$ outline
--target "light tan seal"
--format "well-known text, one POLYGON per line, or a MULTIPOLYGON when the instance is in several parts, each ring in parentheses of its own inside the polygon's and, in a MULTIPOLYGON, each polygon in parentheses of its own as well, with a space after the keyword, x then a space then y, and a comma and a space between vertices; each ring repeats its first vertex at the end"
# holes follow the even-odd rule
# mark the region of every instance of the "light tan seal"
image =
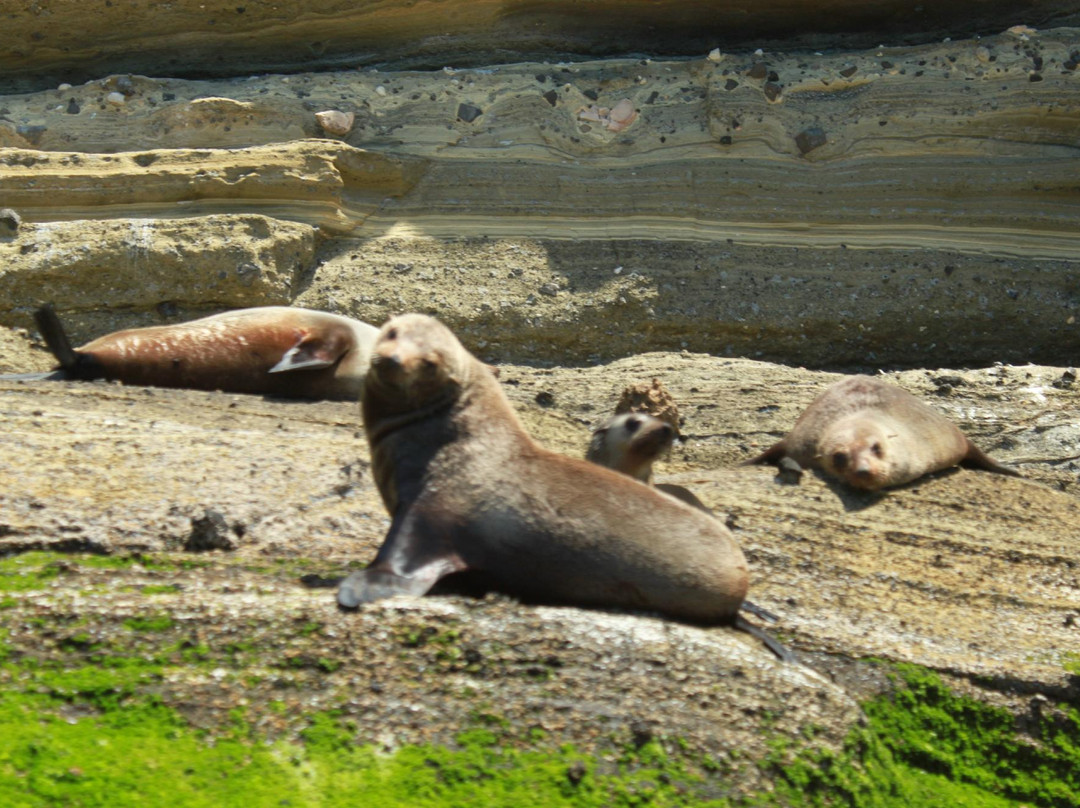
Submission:
POLYGON ((932 472, 959 465, 1020 477, 1018 472, 995 461, 980 450, 949 420, 903 389, 868 376, 852 376, 830 386, 807 407, 786 437, 745 464, 777 463, 787 457, 805 468, 817 468, 855 488, 873 490, 904 484, 932 472))
POLYGON ((640 481, 710 514, 711 510, 692 492, 680 485, 653 482, 652 464, 672 447, 676 430, 668 423, 647 413, 633 412, 615 416, 593 431, 589 447, 586 453, 586 460, 610 468, 640 481))
POLYGON ((749 625, 737 614, 748 588, 748 568, 742 552, 726 528, 709 516, 610 470, 546 450, 530 439, 492 373, 463 347, 449 329, 431 317, 409 313, 386 322, 375 345, 362 405, 364 423, 370 445, 374 478, 393 523, 371 566, 348 576, 338 589, 338 602, 344 609, 397 594, 423 595, 444 577, 464 572, 482 580, 484 587, 535 602, 651 610, 679 619, 702 624, 749 625))
POLYGON ((184 323, 123 330, 105 335, 72 350, 61 324, 51 307, 42 307, 34 315, 45 342, 61 364, 55 378, 116 380, 125 384, 262 394, 317 399, 360 399, 371 351, 378 329, 361 321, 325 312, 293 307, 261 307, 236 310, 184 323))

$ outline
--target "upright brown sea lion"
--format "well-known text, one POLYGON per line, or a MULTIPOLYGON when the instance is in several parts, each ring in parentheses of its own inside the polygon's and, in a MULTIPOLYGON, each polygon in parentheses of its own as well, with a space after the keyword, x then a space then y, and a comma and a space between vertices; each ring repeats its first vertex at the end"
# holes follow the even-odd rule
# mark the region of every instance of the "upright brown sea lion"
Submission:
POLYGON ((117 380, 126 384, 264 394, 317 399, 359 399, 377 329, 366 323, 330 313, 291 307, 264 307, 236 310, 184 323, 123 330, 105 335, 72 350, 61 324, 51 306, 35 311, 35 319, 46 343, 60 363, 60 378, 117 380))
POLYGON ((490 588, 535 602, 655 610, 672 617, 705 624, 730 624, 757 632, 737 614, 749 585, 746 560, 730 533, 717 520, 608 469, 551 452, 536 444, 526 433, 493 375, 441 323, 425 315, 409 314, 393 318, 383 326, 373 352, 361 410, 371 449, 374 479, 393 522, 375 559, 367 569, 352 574, 339 586, 338 602, 344 609, 397 594, 424 595, 443 577, 466 571, 490 588))
POLYGON ((868 376, 852 376, 830 386, 807 407, 787 436, 767 450, 743 464, 775 463, 787 457, 804 467, 818 468, 856 488, 872 490, 904 484, 924 475, 959 464, 1013 476, 1020 476, 1018 472, 993 460, 974 445, 953 423, 903 389, 868 376))
POLYGON ((652 465, 659 457, 671 448, 675 435, 675 430, 671 425, 651 415, 638 412, 616 415, 603 425, 594 430, 586 456, 587 460, 630 476, 699 509, 711 514, 711 510, 686 488, 676 484, 652 483, 652 465))

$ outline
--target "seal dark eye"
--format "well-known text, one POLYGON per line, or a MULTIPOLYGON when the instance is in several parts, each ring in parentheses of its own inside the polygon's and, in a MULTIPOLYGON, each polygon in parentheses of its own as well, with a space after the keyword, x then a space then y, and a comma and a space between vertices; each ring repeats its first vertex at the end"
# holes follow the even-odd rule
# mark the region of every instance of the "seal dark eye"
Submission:
POLYGON ((848 462, 848 457, 846 453, 842 452, 837 452, 833 454, 832 459, 833 465, 835 469, 840 470, 844 469, 848 462))
POLYGON ((392 328, 387 331, 386 338, 392 340, 397 339, 397 328, 392 328))
POLYGON ((635 418, 631 418, 626 421, 625 425, 626 431, 632 434, 640 427, 641 423, 640 419, 635 418))
POLYGON ((876 442, 872 445, 871 450, 875 457, 879 458, 883 458, 883 450, 881 444, 876 442))

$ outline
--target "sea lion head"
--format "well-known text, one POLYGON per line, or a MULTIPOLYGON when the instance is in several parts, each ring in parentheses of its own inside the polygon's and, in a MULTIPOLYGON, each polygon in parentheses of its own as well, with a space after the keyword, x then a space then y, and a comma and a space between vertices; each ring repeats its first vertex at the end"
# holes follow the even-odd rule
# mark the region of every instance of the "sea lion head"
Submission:
POLYGON ((653 462, 671 447, 675 434, 674 430, 668 423, 645 413, 626 413, 614 417, 605 424, 595 430, 586 455, 587 460, 631 476, 644 482, 648 482, 653 462))
POLYGON ((894 483, 898 472, 891 441, 896 435, 873 418, 864 414, 840 421, 824 434, 818 445, 817 461, 824 471, 853 487, 866 490, 876 490, 894 483))
POLYGON ((377 396, 385 402, 396 401, 398 410, 412 410, 445 400, 450 401, 459 394, 468 374, 471 357, 450 330, 432 317, 419 314, 406 314, 392 318, 384 324, 376 338, 365 384, 365 398, 369 395, 377 396))

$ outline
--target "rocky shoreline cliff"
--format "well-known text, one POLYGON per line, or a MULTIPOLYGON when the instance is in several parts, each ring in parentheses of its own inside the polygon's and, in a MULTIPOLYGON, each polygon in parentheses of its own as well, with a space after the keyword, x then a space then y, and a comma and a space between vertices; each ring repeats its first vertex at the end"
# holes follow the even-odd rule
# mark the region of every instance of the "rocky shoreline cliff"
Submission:
POLYGON ((389 804, 621 804, 1080 805, 1080 391, 1074 370, 1080 355, 1080 32, 1075 4, 975 3, 913 15, 905 4, 768 4, 736 26, 713 3, 515 5, 509 3, 201 4, 147 4, 0 4, 0 203, 22 219, 0 233, 0 373, 47 369, 53 362, 31 330, 32 309, 51 300, 78 341, 128 326, 178 321, 231 307, 294 303, 376 322, 405 309, 436 314, 492 364, 531 432, 550 447, 577 456, 626 385, 660 379, 679 403, 685 440, 657 471, 691 488, 731 526, 752 564, 752 599, 784 617, 777 630, 803 660, 785 667, 746 635, 636 615, 529 606, 501 597, 404 600, 340 615, 326 583, 371 559, 386 530, 355 405, 77 383, 0 382, 0 793, 11 805, 167 799, 176 804, 351 804, 353 788, 389 804), (810 473, 796 486, 778 484, 771 469, 734 466, 779 437, 836 372, 881 372, 942 410, 992 455, 1023 470, 1023 480, 958 469, 879 496, 855 494, 810 473))

